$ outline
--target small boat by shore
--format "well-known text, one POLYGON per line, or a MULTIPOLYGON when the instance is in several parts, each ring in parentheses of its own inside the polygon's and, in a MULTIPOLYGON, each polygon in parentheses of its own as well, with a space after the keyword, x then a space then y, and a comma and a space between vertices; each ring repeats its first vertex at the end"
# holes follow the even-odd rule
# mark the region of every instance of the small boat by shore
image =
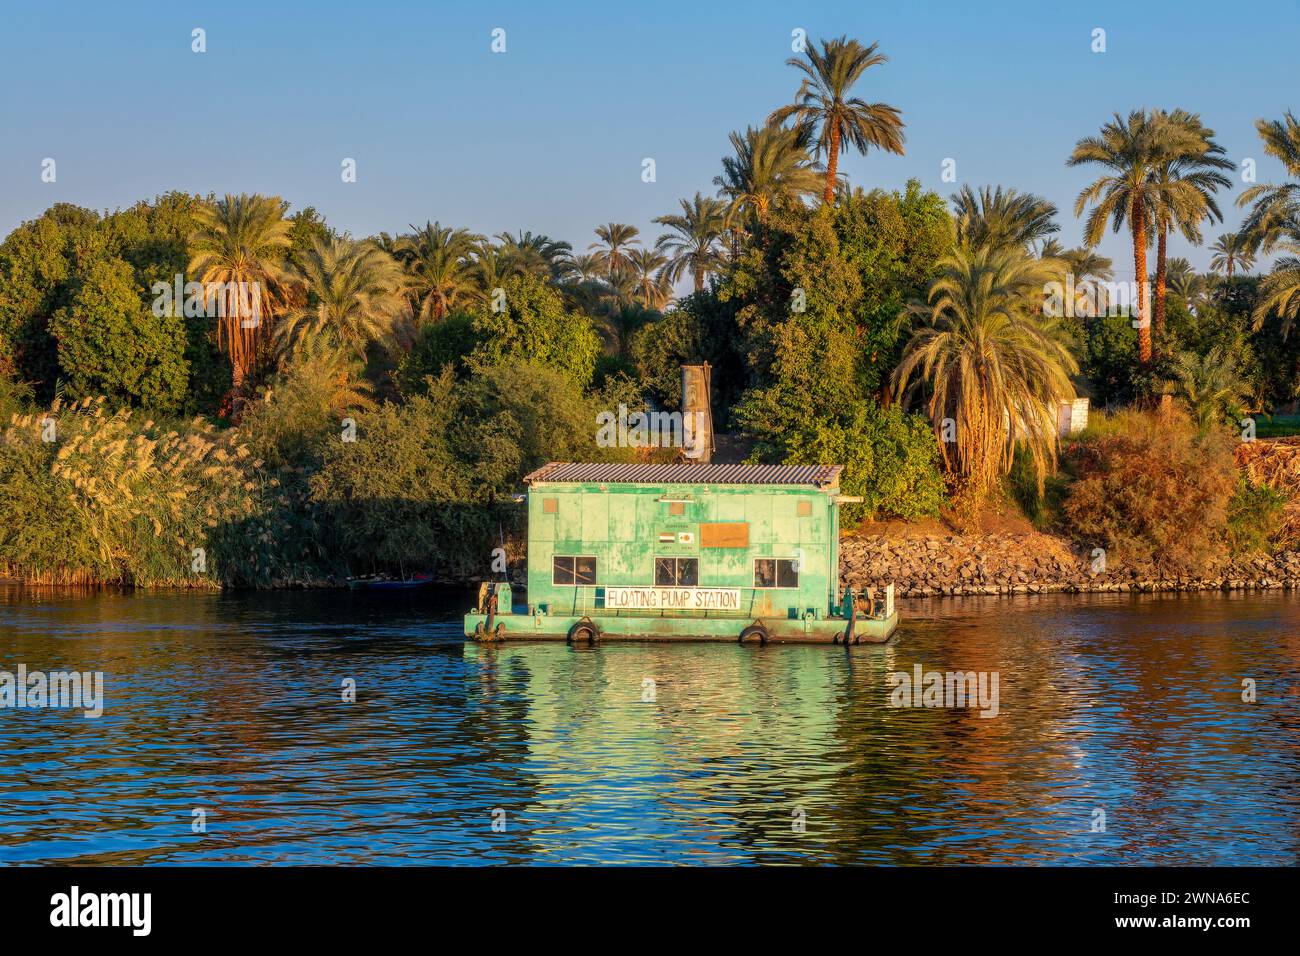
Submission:
POLYGON ((429 586, 433 581, 432 574, 414 574, 408 578, 395 578, 383 575, 371 575, 347 578, 348 589, 357 590, 374 590, 378 591, 411 590, 429 586))

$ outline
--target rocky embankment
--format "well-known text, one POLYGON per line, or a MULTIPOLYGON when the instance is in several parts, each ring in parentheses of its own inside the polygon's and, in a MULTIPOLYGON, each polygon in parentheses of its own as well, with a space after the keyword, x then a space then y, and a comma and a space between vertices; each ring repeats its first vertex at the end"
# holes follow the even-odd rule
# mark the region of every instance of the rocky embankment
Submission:
POLYGON ((977 595, 1064 592, 1129 592, 1300 588, 1300 550, 1236 561, 1202 578, 1160 579, 1125 568, 1095 570, 1093 554, 1074 549, 1066 539, 1042 533, 991 533, 965 535, 924 535, 904 537, 869 535, 844 537, 841 543, 841 572, 843 583, 858 589, 895 583, 896 596, 977 595))

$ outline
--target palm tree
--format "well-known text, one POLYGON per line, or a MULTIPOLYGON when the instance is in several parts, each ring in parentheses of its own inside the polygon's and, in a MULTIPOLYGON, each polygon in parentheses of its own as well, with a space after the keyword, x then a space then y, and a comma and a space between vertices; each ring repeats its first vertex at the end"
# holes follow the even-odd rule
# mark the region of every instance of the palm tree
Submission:
POLYGON ((1206 218, 1222 221, 1223 217, 1213 196, 1219 187, 1230 188, 1231 182, 1220 170, 1233 168, 1233 163, 1224 158, 1225 150, 1213 140, 1214 131, 1203 126, 1198 116, 1177 108, 1171 112, 1156 110, 1152 116, 1160 157, 1153 171, 1154 222, 1157 245, 1157 265, 1155 287, 1155 336, 1163 337, 1166 309, 1166 260, 1167 236, 1170 228, 1177 228, 1187 241, 1195 245, 1201 243, 1200 222, 1206 218))
POLYGON ((289 276, 285 264, 291 245, 290 224, 283 215, 287 205, 277 198, 243 194, 236 196, 226 194, 223 199, 198 205, 194 211, 196 227, 189 239, 191 255, 187 270, 209 289, 239 290, 237 295, 224 294, 219 298, 218 345, 226 350, 232 366, 232 391, 237 401, 254 370, 258 345, 277 309, 284 304, 289 276))
POLYGON ((826 156, 826 174, 822 201, 828 205, 833 202, 841 144, 846 142, 865 155, 872 146, 900 155, 904 152, 903 123, 899 109, 884 103, 868 103, 847 94, 868 68, 885 63, 888 58, 877 52, 877 43, 864 48, 858 41, 842 37, 828 41, 822 40, 820 52, 814 42, 804 50, 806 59, 791 57, 786 63, 805 74, 793 103, 775 110, 768 119, 769 124, 782 124, 789 119, 817 136, 817 154, 826 156))
POLYGON ((961 190, 950 197, 954 207, 954 224, 958 241, 976 247, 987 245, 995 247, 1014 246, 1026 250, 1031 243, 1043 240, 1060 229, 1054 221, 1058 208, 1047 200, 1032 194, 1020 194, 1014 189, 981 187, 977 193, 968 186, 963 186, 961 190))
POLYGON ((1253 313, 1254 326, 1258 330, 1269 315, 1274 312, 1283 321, 1282 334, 1285 339, 1300 313, 1300 229, 1294 229, 1289 241, 1274 237, 1272 243, 1286 254, 1277 259, 1271 272, 1261 283, 1259 301, 1253 313))
POLYGON ((587 247, 594 252, 597 261, 604 271, 606 277, 612 277, 618 273, 626 271, 629 265, 628 253, 631 248, 640 245, 639 230, 634 226, 618 223, 610 223, 596 227, 595 232, 599 241, 587 247))
POLYGON ((413 234, 403 238, 398 250, 410 278, 408 289, 419 321, 440 321, 461 297, 471 294, 475 287, 472 258, 477 245, 485 238, 462 228, 442 227, 439 222, 428 223, 421 229, 411 226, 413 234))
POLYGON ((656 249, 635 249, 629 255, 630 273, 636 283, 636 289, 641 298, 643 308, 658 310, 663 308, 672 297, 672 283, 667 274, 668 258, 656 249))
POLYGON ((1243 232, 1224 232, 1210 248, 1214 254, 1210 263, 1211 271, 1224 272, 1227 280, 1231 281, 1235 270, 1247 271, 1255 264, 1255 256, 1243 232))
POLYGON ((1266 253, 1271 252, 1278 244, 1293 241, 1300 218, 1300 123, 1289 110, 1280 121, 1256 120, 1256 128, 1263 142, 1266 153, 1281 161, 1288 175, 1299 181, 1280 184, 1259 184, 1247 189, 1237 200, 1238 206, 1253 205, 1241 229, 1252 249, 1261 249, 1266 253))
POLYGON ((1150 363, 1152 352, 1151 330, 1147 317, 1145 282, 1147 274, 1146 249, 1154 219, 1153 176, 1161 157, 1157 132, 1145 111, 1133 111, 1125 119, 1116 112, 1112 121, 1102 127, 1100 136, 1086 137, 1078 141, 1068 162, 1071 167, 1094 162, 1109 170, 1078 195, 1074 210, 1077 217, 1091 203, 1096 203, 1085 223, 1084 241, 1094 247, 1102 238, 1108 219, 1116 233, 1127 223, 1132 235, 1139 320, 1139 358, 1142 363, 1150 363))
POLYGON ((370 342, 387 338, 401 306, 401 295, 405 279, 399 264, 374 244, 343 239, 316 240, 303 258, 300 274, 308 293, 308 303, 286 314, 276 331, 277 344, 282 357, 298 352, 308 341, 325 340, 353 358, 362 358, 370 342))
POLYGON ((763 224, 772 209, 799 202, 804 196, 816 194, 820 186, 821 178, 806 149, 805 131, 769 125, 760 129, 748 128, 743 135, 734 131, 728 136, 736 155, 722 159, 723 173, 713 179, 721 195, 730 200, 728 211, 729 224, 741 211, 763 224))
POLYGON ((599 257, 593 254, 575 254, 571 259, 568 266, 568 275, 579 283, 595 281, 601 277, 604 271, 599 257))
POLYGON ((914 305, 910 309, 924 320, 908 343, 893 378, 895 389, 916 392, 923 383, 930 387, 929 413, 937 432, 942 432, 944 418, 954 422, 956 442, 940 442, 945 465, 964 477, 977 500, 1010 470, 1016 445, 1021 442, 1029 452, 1041 485, 1057 458, 1056 424, 1059 402, 1074 395, 1069 376, 1079 371, 1053 322, 1034 316, 1035 295, 1050 274, 1048 265, 1017 248, 961 247, 940 262, 941 273, 929 287, 928 306, 914 305))
POLYGON ((1065 295, 1072 286, 1074 293, 1073 303, 1062 303, 1066 314, 1081 318, 1099 316, 1109 304, 1109 297, 1104 284, 1113 280, 1112 260, 1095 252, 1092 248, 1082 246, 1067 250, 1053 237, 1040 242, 1038 256, 1057 278, 1065 295))
POLYGON ((506 281, 513 276, 530 271, 526 264, 528 258, 527 253, 521 255, 517 246, 513 248, 508 244, 497 246, 485 239, 476 244, 470 269, 474 279, 474 286, 465 296, 472 301, 491 303, 497 289, 504 288, 506 281))
POLYGON ((719 271, 726 261, 721 244, 726 228, 725 204, 719 199, 702 196, 698 191, 692 200, 680 199, 682 215, 667 215, 658 217, 653 221, 672 230, 658 237, 656 248, 669 256, 665 274, 670 283, 676 283, 687 269, 692 272, 695 292, 702 291, 707 273, 719 271))
POLYGON ((1204 356, 1189 352, 1180 352, 1173 364, 1174 393, 1185 401, 1199 427, 1204 431, 1230 417, 1235 420, 1241 415, 1248 400, 1249 388, 1239 377, 1234 364, 1222 345, 1215 345, 1204 356))
POLYGON ((511 260, 514 269, 558 281, 568 273, 572 256, 572 247, 570 243, 553 239, 543 234, 535 234, 522 230, 513 235, 507 232, 499 233, 496 238, 501 241, 501 253, 507 260, 511 260))
POLYGON ((621 302, 611 300, 597 312, 596 320, 598 329, 606 340, 611 354, 626 357, 633 336, 639 329, 654 322, 660 317, 658 311, 647 308, 636 302, 621 302))

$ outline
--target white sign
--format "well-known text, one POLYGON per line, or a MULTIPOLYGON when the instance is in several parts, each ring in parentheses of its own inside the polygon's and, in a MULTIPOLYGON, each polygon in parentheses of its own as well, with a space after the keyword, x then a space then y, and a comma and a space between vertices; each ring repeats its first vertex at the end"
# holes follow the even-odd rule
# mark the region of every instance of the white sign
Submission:
POLYGON ((740 589, 671 587, 605 587, 605 609, 704 610, 727 610, 738 611, 740 607, 740 589))

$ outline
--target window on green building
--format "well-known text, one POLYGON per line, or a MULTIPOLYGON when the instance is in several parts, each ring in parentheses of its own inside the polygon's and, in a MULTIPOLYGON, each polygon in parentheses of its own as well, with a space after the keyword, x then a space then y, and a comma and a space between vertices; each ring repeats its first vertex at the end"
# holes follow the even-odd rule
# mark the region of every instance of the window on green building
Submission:
POLYGON ((796 560, 767 558, 757 558, 754 563, 754 587, 759 589, 798 588, 798 564, 796 560))
POLYGON ((596 581, 596 558, 589 556, 554 556, 553 561, 553 584, 559 586, 571 586, 594 585, 596 581))
POLYGON ((655 585, 662 586, 695 587, 698 583, 698 560, 694 558, 661 558, 655 559, 655 585))

